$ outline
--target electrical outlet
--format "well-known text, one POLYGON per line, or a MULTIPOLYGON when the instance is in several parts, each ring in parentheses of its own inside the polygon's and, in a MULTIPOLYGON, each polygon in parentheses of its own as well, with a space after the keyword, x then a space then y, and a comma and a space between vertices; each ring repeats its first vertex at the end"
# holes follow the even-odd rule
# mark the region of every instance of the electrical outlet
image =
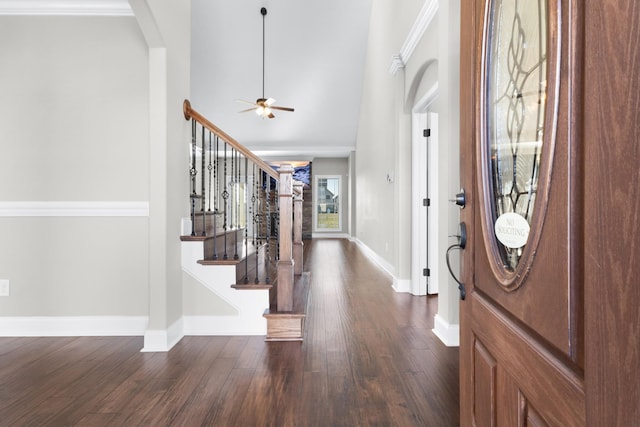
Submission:
POLYGON ((0 296, 9 296, 10 294, 10 281, 8 280, 0 280, 0 296))

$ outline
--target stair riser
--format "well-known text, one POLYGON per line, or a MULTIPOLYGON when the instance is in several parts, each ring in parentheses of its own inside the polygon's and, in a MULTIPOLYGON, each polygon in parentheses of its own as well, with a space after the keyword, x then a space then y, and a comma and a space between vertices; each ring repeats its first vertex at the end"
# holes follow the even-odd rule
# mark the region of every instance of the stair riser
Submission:
MULTIPOLYGON (((257 259, 257 264, 259 283, 265 283, 266 273, 266 245, 261 245, 256 252, 250 254, 246 261, 243 261, 236 266, 237 278, 237 284, 243 284, 245 276, 247 277, 250 283, 255 283, 256 273, 256 257, 257 259)), ((272 282, 274 280, 274 276, 270 271, 270 278, 272 282)))
POLYGON ((229 259, 233 259, 235 254, 237 254, 242 257, 244 254, 245 248, 243 247, 244 241, 244 230, 240 229, 224 233, 224 231, 219 233, 215 238, 211 237, 204 241, 204 252, 205 260, 214 260, 217 253, 217 259, 223 259, 225 252, 225 243, 226 245, 226 253, 229 259))
POLYGON ((206 235, 210 236, 214 234, 214 230, 219 234, 224 231, 224 218, 222 213, 206 212, 205 215, 204 225, 203 222, 203 215, 201 212, 195 214, 195 223, 194 221, 196 235, 202 235, 203 227, 204 229, 206 224, 206 235))

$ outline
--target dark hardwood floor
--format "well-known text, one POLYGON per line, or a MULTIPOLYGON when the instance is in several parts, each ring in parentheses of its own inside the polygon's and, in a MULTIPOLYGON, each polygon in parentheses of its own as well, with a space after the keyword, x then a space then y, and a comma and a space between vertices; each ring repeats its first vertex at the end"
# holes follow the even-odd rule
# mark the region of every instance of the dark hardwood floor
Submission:
POLYGON ((305 270, 312 272, 304 342, 265 342, 263 337, 186 337, 167 353, 141 353, 142 337, 0 338, 0 426, 412 426, 455 426, 459 424, 458 349, 445 347, 431 332, 437 308, 437 297, 419 297, 395 293, 391 288, 391 278, 364 257, 356 245, 345 240, 324 239, 305 242, 305 270))

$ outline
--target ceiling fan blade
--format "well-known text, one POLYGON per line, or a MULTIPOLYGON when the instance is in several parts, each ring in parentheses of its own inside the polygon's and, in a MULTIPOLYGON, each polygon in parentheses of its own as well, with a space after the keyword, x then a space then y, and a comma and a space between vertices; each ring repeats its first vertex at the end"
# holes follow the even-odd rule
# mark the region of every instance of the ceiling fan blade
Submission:
POLYGON ((250 108, 243 110, 242 110, 237 113, 242 113, 252 111, 256 109, 258 107, 252 107, 254 108, 250 108))
POLYGON ((274 118, 276 116, 272 113, 270 113, 267 117, 270 119, 274 118))
POLYGON ((251 105, 255 105, 255 102, 251 102, 244 100, 237 99, 236 102, 240 102, 251 105))
POLYGON ((273 105, 269 108, 277 110, 293 112, 294 110, 294 108, 287 107, 273 106, 273 105))

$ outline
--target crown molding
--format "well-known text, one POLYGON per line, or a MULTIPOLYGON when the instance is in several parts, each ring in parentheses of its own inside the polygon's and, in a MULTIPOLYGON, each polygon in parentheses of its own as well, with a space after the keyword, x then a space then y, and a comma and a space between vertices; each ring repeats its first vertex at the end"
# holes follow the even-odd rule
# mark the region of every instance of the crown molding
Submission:
POLYGON ((0 0, 0 15, 59 16, 133 16, 133 12, 127 0, 0 0))
POLYGON ((392 55, 391 64, 389 68, 390 74, 395 75, 399 68, 403 68, 409 60, 422 37, 424 33, 432 21, 438 9, 438 4, 439 0, 426 0, 404 42, 398 54, 392 55))
POLYGON ((393 54, 392 57, 391 64, 389 70, 390 74, 395 75, 400 68, 404 68, 406 64, 405 63, 401 55, 402 54, 393 54))

